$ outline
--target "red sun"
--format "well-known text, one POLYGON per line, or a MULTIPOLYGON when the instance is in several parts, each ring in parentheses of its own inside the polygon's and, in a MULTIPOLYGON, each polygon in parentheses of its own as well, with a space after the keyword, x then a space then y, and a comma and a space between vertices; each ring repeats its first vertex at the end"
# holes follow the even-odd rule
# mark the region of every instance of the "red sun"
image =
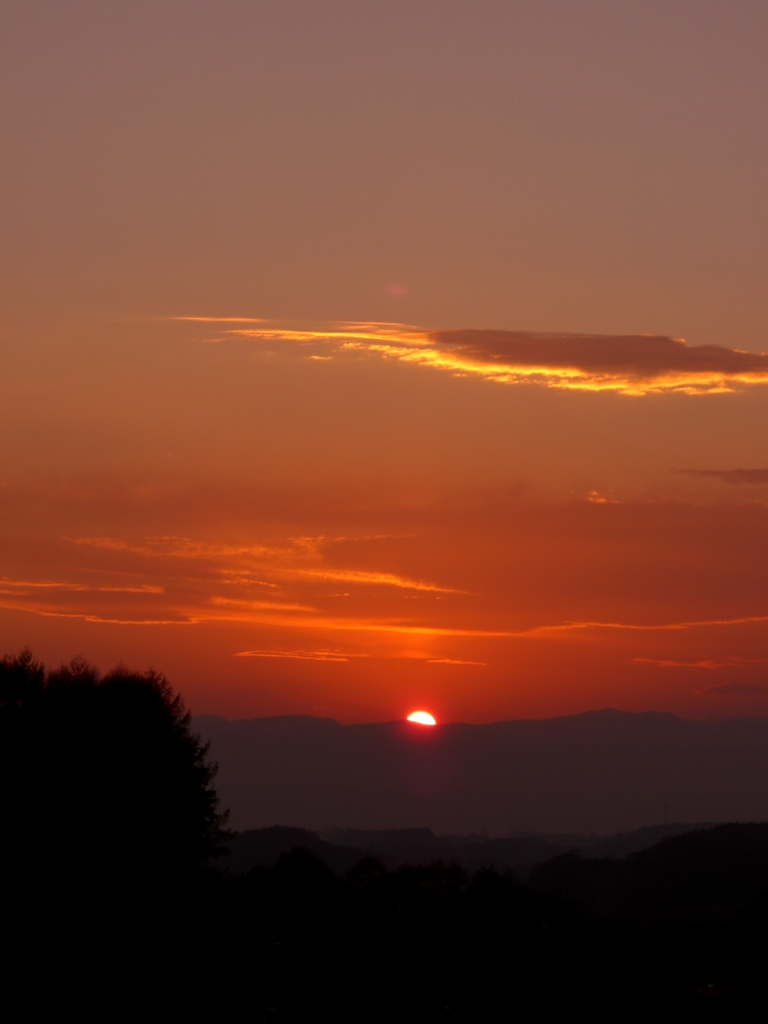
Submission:
POLYGON ((421 710, 410 713, 407 717, 407 721, 424 726, 433 726, 437 725, 435 717, 428 712, 421 710))

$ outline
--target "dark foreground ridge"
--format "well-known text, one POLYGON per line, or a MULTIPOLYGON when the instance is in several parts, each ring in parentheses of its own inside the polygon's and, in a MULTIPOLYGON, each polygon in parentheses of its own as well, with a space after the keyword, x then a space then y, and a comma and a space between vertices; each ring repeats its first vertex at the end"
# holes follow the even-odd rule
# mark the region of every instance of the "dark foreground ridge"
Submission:
POLYGON ((269 827, 277 823, 323 832, 334 827, 363 830, 427 827, 439 834, 487 834, 498 837, 516 833, 610 834, 670 821, 693 822, 768 820, 768 718, 699 723, 656 712, 635 714, 606 710, 550 720, 500 722, 484 725, 457 724, 425 728, 402 722, 343 726, 333 720, 297 716, 233 721, 211 716, 193 718, 192 726, 211 747, 211 754, 220 767, 217 783, 222 800, 231 809, 231 826, 239 830, 269 827))
MULTIPOLYGON (((602 1018, 645 1019, 649 1013, 689 1012, 705 1019, 728 1020, 763 1003, 768 923, 768 824, 727 824, 674 836, 624 856, 594 857, 570 849, 531 868, 526 882, 507 869, 467 868, 453 858, 412 865, 370 855, 382 837, 360 834, 357 849, 300 830, 278 829, 236 837, 223 833, 206 750, 195 737, 180 701, 160 675, 117 670, 102 677, 82 661, 49 673, 27 654, 0 662, 0 725, 3 786, 0 790, 4 895, 1 961, 6 1006, 22 1005, 25 1019, 45 1013, 112 1020, 151 1015, 177 1019, 246 1019, 258 1021, 509 1021, 576 1011, 602 1018), (221 846, 231 844, 230 869, 237 857, 261 858, 238 874, 221 866, 221 846)), ((440 840, 424 829, 407 841, 421 843, 440 840)))
POLYGON ((253 867, 272 867, 283 854, 300 847, 323 860, 332 869, 342 874, 364 857, 374 857, 390 870, 406 865, 442 862, 456 864, 470 872, 491 869, 502 873, 513 872, 517 877, 527 878, 532 868, 563 854, 577 854, 586 858, 620 858, 653 846, 664 838, 715 828, 710 824, 687 824, 671 823, 600 838, 571 835, 521 835, 492 839, 482 836, 437 836, 428 828, 380 830, 334 829, 322 834, 305 829, 276 826, 232 834, 227 842, 228 852, 218 862, 220 868, 234 875, 247 874, 253 867))
MULTIPOLYGON (((343 1020, 509 1020, 534 1013, 586 1011, 601 1019, 610 1013, 633 1019, 649 1012, 683 1011, 726 1017, 762 999, 768 904, 768 825, 733 824, 668 838, 650 848, 622 858, 593 859, 569 852, 534 868, 526 885, 510 873, 484 869, 476 872, 443 861, 390 868, 371 856, 336 872, 316 853, 300 847, 240 876, 218 882, 216 914, 224 916, 251 984, 273 1008, 276 1019, 302 1020, 321 1010, 343 1020)), ((326 844, 309 834, 322 853, 350 856, 355 851, 326 844)), ((276 845, 290 831, 276 828, 263 837, 276 845)))

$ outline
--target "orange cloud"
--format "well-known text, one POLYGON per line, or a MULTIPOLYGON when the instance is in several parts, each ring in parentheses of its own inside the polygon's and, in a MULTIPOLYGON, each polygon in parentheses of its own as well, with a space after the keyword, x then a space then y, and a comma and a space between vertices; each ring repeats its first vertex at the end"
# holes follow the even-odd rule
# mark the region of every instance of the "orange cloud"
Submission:
POLYGON ((429 330, 406 325, 383 323, 335 323, 314 328, 300 328, 265 322, 263 327, 231 328, 224 334, 268 341, 285 341, 334 349, 337 355, 364 352, 462 374, 474 374, 505 384, 536 383, 551 387, 596 391, 609 390, 638 395, 653 392, 716 393, 733 390, 738 386, 768 383, 768 355, 712 345, 691 346, 681 339, 652 335, 630 335, 538 334, 526 332, 482 330, 429 330))
POLYGON ((589 622, 569 622, 560 624, 536 626, 529 630, 515 634, 517 636, 535 636, 550 633, 595 630, 636 631, 641 632, 672 631, 684 631, 697 628, 724 627, 768 623, 768 615, 753 616, 729 619, 713 619, 709 620, 643 624, 633 623, 587 621, 589 622))
POLYGON ((391 492, 375 500, 334 502, 312 489, 291 494, 291 521, 282 521, 260 492, 213 485, 188 492, 105 491, 99 516, 74 493, 35 496, 36 519, 29 528, 26 498, 17 508, 5 492, 0 545, 6 576, 0 583, 4 648, 10 650, 39 636, 58 637, 55 657, 108 649, 129 662, 160 665, 209 708, 222 708, 234 693, 244 714, 306 705, 281 703, 288 692, 303 692, 310 708, 318 686, 347 708, 365 706, 372 717, 391 715, 390 702, 419 692, 460 718, 502 717, 616 704, 665 706, 666 692, 695 714, 697 671, 738 670, 762 657, 768 624, 765 588, 765 511, 762 507, 572 501, 556 504, 482 491, 405 502, 391 492), (184 519, 194 494, 196 518, 184 519), (223 527, 219 509, 226 507, 231 517, 223 527))
POLYGON ((439 586, 425 581, 413 580, 392 574, 379 572, 368 572, 352 570, 293 570, 294 574, 323 579, 369 585, 388 586, 411 590, 448 594, 461 592, 452 588, 439 586))
POLYGON ((251 650, 238 652, 234 655, 235 657, 258 658, 268 658, 330 662, 346 662, 352 657, 364 657, 368 655, 357 653, 353 654, 327 650, 306 651, 302 650, 251 650))
POLYGON ((449 594, 459 592, 452 588, 387 572, 326 567, 312 568, 296 565, 297 561, 320 560, 320 550, 326 538, 295 538, 292 544, 281 546, 257 545, 233 545, 194 541, 190 537, 148 537, 140 541, 130 541, 107 537, 90 537, 72 538, 73 543, 160 558, 166 557, 182 559, 218 561, 236 559, 240 564, 239 568, 224 567, 219 571, 232 582, 247 582, 255 585, 276 586, 273 582, 250 578, 245 573, 245 561, 256 563, 262 571, 271 572, 276 578, 289 579, 305 578, 372 586, 394 587, 399 589, 449 594))
POLYGON ((113 585, 109 586, 93 585, 64 581, 55 581, 45 580, 41 581, 15 580, 0 577, 0 588, 11 588, 9 589, 0 589, 0 593, 9 594, 18 594, 26 590, 55 590, 75 592, 146 594, 163 594, 163 588, 147 584, 138 586, 127 586, 113 585))
POLYGON ((487 663, 479 661, 473 661, 464 659, 448 658, 430 658, 426 660, 428 664, 448 665, 469 666, 485 666, 487 663))

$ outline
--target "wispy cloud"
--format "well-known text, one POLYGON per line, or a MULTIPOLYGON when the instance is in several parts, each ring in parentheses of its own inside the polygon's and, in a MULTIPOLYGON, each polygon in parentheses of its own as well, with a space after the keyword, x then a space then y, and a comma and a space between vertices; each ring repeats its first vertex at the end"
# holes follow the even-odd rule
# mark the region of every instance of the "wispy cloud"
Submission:
POLYGON ((669 631, 681 631, 698 628, 713 627, 723 627, 763 623, 768 622, 768 615, 762 615, 727 619, 717 619, 645 624, 639 623, 604 622, 596 621, 574 622, 539 626, 513 635, 520 636, 533 636, 549 633, 595 630, 635 631, 642 632, 669 631))
POLYGON ((5 617, 23 636, 50 633, 101 636, 100 644, 122 634, 128 657, 145 657, 166 643, 169 656, 195 679, 200 653, 221 659, 221 679, 243 676, 290 679, 338 673, 340 685, 367 690, 390 680, 422 680, 431 685, 454 678, 501 690, 546 670, 555 679, 567 679, 569 667, 595 663, 595 673, 663 688, 674 674, 691 695, 709 682, 751 681, 763 666, 745 664, 762 657, 768 617, 764 594, 764 516, 726 506, 714 508, 621 504, 508 502, 496 513, 496 495, 425 499, 379 506, 367 496, 342 510, 315 502, 313 490, 301 496, 300 513, 282 519, 283 502, 246 499, 242 517, 231 517, 222 536, 221 501, 206 499, 206 515, 188 521, 176 513, 179 503, 190 504, 199 491, 193 490, 147 511, 145 495, 116 500, 108 518, 62 512, 57 496, 45 545, 22 531, 27 504, 0 539, 4 566, 0 602, 5 617), (735 573, 743 574, 745 586, 733 588, 735 573), (611 507, 609 524, 600 510, 611 507), (658 579, 672 583, 659 590, 658 579))
MULTIPOLYGON (((144 566, 147 574, 169 578, 169 588, 158 584, 85 584, 64 580, 0 580, 1 606, 51 617, 79 618, 92 622, 156 625, 163 624, 239 623, 316 634, 362 633, 404 637, 518 640, 548 639, 600 632, 657 633, 766 624, 768 615, 643 623, 593 620, 544 623, 526 628, 486 628, 471 621, 447 623, 443 615, 422 611, 420 615, 381 614, 381 610, 346 605, 342 615, 328 601, 336 597, 317 589, 318 582, 343 580, 351 587, 365 588, 376 584, 386 588, 467 595, 462 591, 383 572, 302 566, 301 560, 317 560, 323 538, 298 538, 294 544, 216 544, 182 537, 160 536, 132 541, 109 537, 75 538, 75 543, 123 556, 137 556, 151 561, 144 566), (108 609, 102 605, 115 596, 108 609)), ((680 659, 636 658, 637 662, 660 666, 717 669, 722 663, 706 659, 688 662, 680 659)), ((435 664, 487 664, 473 658, 425 658, 435 664)), ((270 646, 262 656, 278 656, 270 646)))
POLYGON ((141 555, 157 559, 167 558, 214 562, 223 560, 228 563, 219 571, 233 582, 246 582, 258 585, 273 586, 274 579, 289 580, 312 580, 349 583, 364 586, 392 587, 398 589, 446 594, 456 594, 462 592, 430 581, 415 579, 389 572, 351 569, 322 565, 315 567, 310 563, 323 561, 321 552, 322 546, 333 542, 335 538, 295 538, 293 542, 280 545, 239 545, 202 542, 183 537, 161 536, 132 541, 108 537, 82 537, 70 539, 76 544, 141 555), (273 580, 261 580, 246 576, 246 563, 259 568, 262 574, 271 575, 273 580), (237 560, 238 568, 234 570, 230 563, 237 560))
POLYGON ((20 580, 14 580, 6 578, 0 578, 0 593, 17 594, 24 591, 37 590, 65 591, 75 593, 106 593, 129 594, 162 594, 164 591, 162 587, 148 584, 135 586, 117 585, 96 585, 65 581, 58 581, 44 580, 40 581, 20 580))
POLYGON ((704 659, 696 661, 691 661, 667 659, 659 659, 647 657, 634 657, 633 662, 637 664, 644 664, 663 667, 694 669, 701 669, 715 671, 724 668, 732 668, 755 663, 758 659, 747 659, 735 657, 719 661, 711 659, 704 659))
POLYGON ((317 610, 311 606, 304 604, 275 602, 259 600, 252 600, 224 598, 219 596, 213 596, 211 600, 211 604, 218 607, 238 609, 257 612, 266 610, 275 611, 306 612, 313 612, 317 610))
POLYGON ((429 658, 426 660, 428 664, 451 665, 462 666, 486 666, 486 662, 452 658, 429 658))
POLYGON ((101 615, 93 612, 83 611, 68 611, 37 605, 0 601, 0 608, 13 611, 24 611, 45 618, 58 618, 76 620, 90 623, 127 626, 161 626, 196 625, 199 620, 189 617, 163 618, 154 618, 138 616, 134 617, 120 617, 116 615, 101 615))
POLYGON ((257 326, 227 328, 224 337, 245 337, 266 342, 292 342, 306 347, 309 357, 333 351, 337 356, 360 352, 431 367, 460 375, 476 375, 505 384, 536 383, 551 387, 596 391, 609 390, 638 395, 653 392, 715 393, 768 382, 768 355, 712 345, 692 346, 681 339, 655 335, 596 335, 483 330, 433 330, 398 324, 367 322, 339 322, 308 328, 263 321, 257 326))
POLYGON ((442 637, 451 638, 511 639, 528 635, 522 632, 445 626, 427 622, 417 622, 406 619, 389 619, 373 616, 348 617, 318 614, 303 617, 265 611, 232 609, 212 610, 201 608, 189 612, 189 621, 202 622, 233 622, 276 627, 314 633, 351 633, 387 635, 393 637, 438 638, 442 637))
POLYGON ((424 581, 415 580, 389 573, 331 569, 321 570, 305 570, 293 569, 293 574, 305 577, 353 583, 364 585, 387 586, 403 589, 428 592, 457 594, 464 592, 424 581))
POLYGON ((368 657, 361 653, 348 653, 332 650, 315 650, 311 651, 301 650, 249 650, 235 653, 234 657, 265 658, 318 661, 325 662, 347 662, 352 658, 368 657))

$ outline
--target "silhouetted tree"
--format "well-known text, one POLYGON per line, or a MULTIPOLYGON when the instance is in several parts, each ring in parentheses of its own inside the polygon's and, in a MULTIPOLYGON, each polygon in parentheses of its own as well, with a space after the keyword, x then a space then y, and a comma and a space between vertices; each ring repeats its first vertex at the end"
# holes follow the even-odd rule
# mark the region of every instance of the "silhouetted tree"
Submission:
POLYGON ((140 674, 119 667, 101 678, 97 670, 79 658, 49 674, 26 650, 17 657, 0 660, 0 755, 2 771, 0 814, 4 868, 14 879, 76 887, 147 885, 150 880, 181 886, 217 852, 223 819, 217 812, 217 796, 211 784, 216 768, 207 761, 207 749, 190 731, 190 716, 163 676, 150 671, 140 674))

